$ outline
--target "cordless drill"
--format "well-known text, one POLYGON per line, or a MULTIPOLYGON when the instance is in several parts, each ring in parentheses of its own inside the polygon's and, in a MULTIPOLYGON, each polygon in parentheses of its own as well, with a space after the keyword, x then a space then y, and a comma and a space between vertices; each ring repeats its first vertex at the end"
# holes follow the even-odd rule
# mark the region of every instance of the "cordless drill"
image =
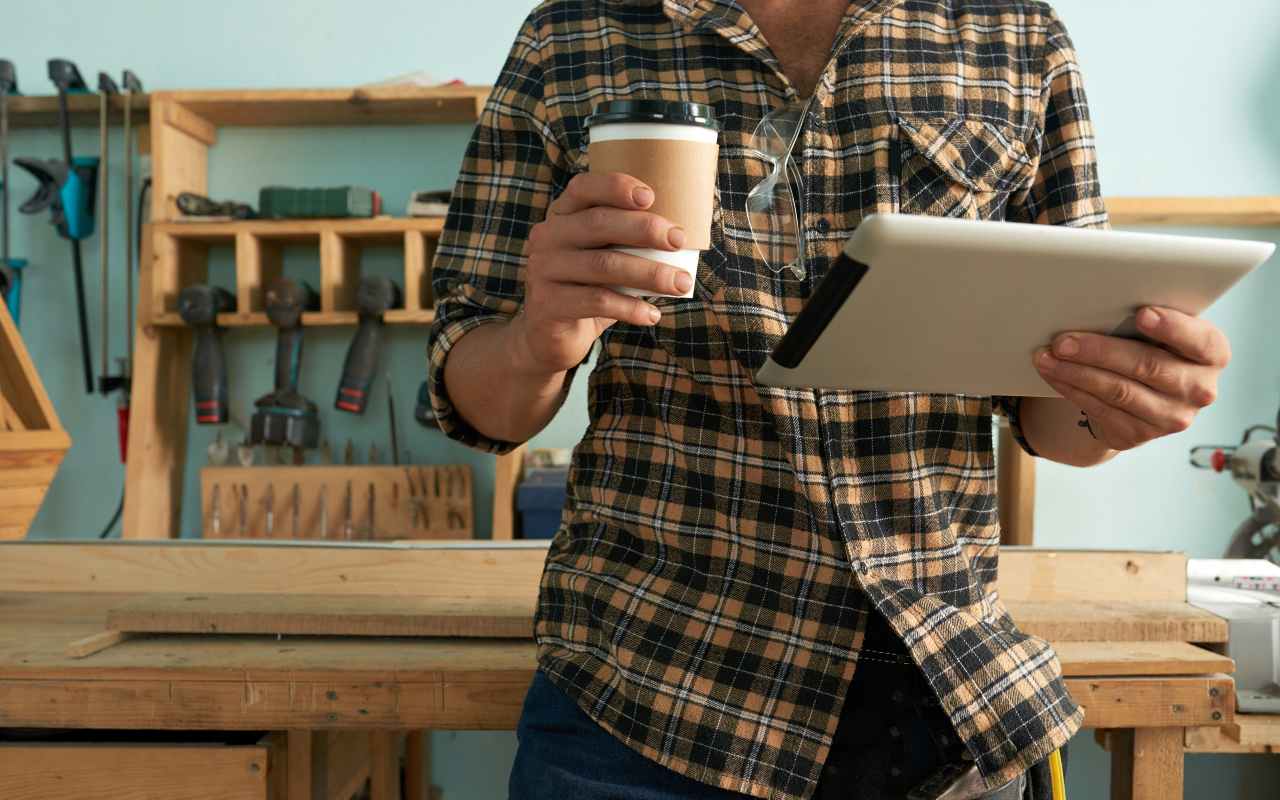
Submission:
POLYGON ((357 292, 357 308, 359 315, 359 325, 347 352, 334 405, 336 409, 355 414, 363 414, 367 403, 369 390, 376 372, 384 325, 383 316, 386 311, 400 306, 402 302, 401 290, 396 283, 385 277, 370 276, 362 280, 357 292))
POLYGON ((217 325, 217 313, 236 311, 236 298, 226 289, 204 285, 193 285, 182 290, 177 301, 180 317, 197 332, 192 372, 196 419, 198 424, 225 424, 228 420, 228 392, 225 362, 220 339, 220 329, 217 325))
POLYGON ((285 278, 278 278, 269 285, 266 294, 266 311, 268 318, 278 330, 274 390, 255 401, 256 410, 251 421, 251 440, 254 444, 281 445, 305 449, 317 447, 319 438, 319 421, 316 405, 299 393, 297 387, 302 357, 303 335, 301 320, 303 311, 318 310, 320 297, 311 286, 285 278))

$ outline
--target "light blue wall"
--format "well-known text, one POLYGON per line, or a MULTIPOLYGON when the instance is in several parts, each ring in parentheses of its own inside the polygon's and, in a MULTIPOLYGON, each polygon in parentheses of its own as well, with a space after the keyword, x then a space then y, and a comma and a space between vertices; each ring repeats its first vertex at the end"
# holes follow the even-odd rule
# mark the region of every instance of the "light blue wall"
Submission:
MULTIPOLYGON (((460 3, 384 2, 357 7, 332 0, 198 4, 135 0, 113 4, 74 0, 17 5, 0 18, 0 56, 15 61, 26 92, 48 92, 43 60, 51 56, 72 57, 93 81, 98 69, 134 68, 150 89, 350 85, 421 69, 444 79, 491 82, 530 3, 519 0, 460 3)), ((1096 0, 1060 0, 1056 4, 1073 32, 1084 64, 1098 128, 1104 187, 1111 195, 1280 194, 1280 81, 1280 7, 1270 0, 1232 0, 1211 7, 1183 0, 1106 3, 1096 0)), ((1246 424, 1272 421, 1280 395, 1280 362, 1274 350, 1274 308, 1280 301, 1280 269, 1252 277, 1209 315, 1233 337, 1237 359, 1224 377, 1222 398, 1189 432, 1089 472, 1041 465, 1037 515, 1038 543, 1050 546, 1171 548, 1206 557, 1217 553, 1246 506, 1230 480, 1187 468, 1185 451, 1194 443, 1232 441, 1246 424)), ((35 525, 38 536, 70 537, 97 531, 117 500, 122 474, 115 457, 113 402, 81 393, 66 246, 42 219, 15 218, 15 251, 32 259, 23 334, 75 444, 35 525)), ((457 126, 425 129, 225 131, 211 163, 211 192, 249 200, 266 180, 303 183, 362 182, 381 189, 392 211, 402 207, 410 189, 449 185, 468 133, 457 126)), ((501 797, 515 740, 507 733, 437 733, 436 778, 452 800, 501 797)), ((333 440, 384 443, 386 427, 380 388, 366 420, 350 420, 327 410, 346 343, 346 331, 320 331, 308 339, 302 389, 320 405, 333 440)), ((1188 759, 1187 798, 1272 798, 1280 762, 1263 757, 1201 757, 1188 759)), ((228 348, 237 414, 269 386, 272 349, 267 333, 240 331, 228 348)), ((422 369, 421 332, 395 329, 389 356, 403 423, 422 369)), ((1105 797, 1106 757, 1087 735, 1072 747, 1072 797, 1105 797)), ((538 442, 569 446, 586 424, 581 380, 568 408, 538 442)), ((422 460, 488 462, 403 424, 413 438, 405 444, 422 460)), ((14 136, 13 154, 56 156, 57 140, 48 133, 20 132, 14 136)), ((186 505, 193 506, 196 466, 209 432, 193 428, 186 505)), ((89 298, 97 298, 96 239, 86 248, 89 298)), ((481 525, 487 524, 491 475, 482 471, 479 487, 481 525)), ((288 270, 302 276, 315 265, 303 253, 290 253, 288 270)), ((92 130, 77 130, 78 151, 97 151, 92 130)), ((119 210, 113 211, 113 239, 122 243, 119 210)), ((15 191, 24 197, 31 183, 16 176, 15 191)), ((228 268, 227 254, 215 254, 214 270, 228 268)), ((1226 235, 1274 237, 1275 232, 1243 231, 1226 235)), ((386 269, 388 254, 373 258, 386 269)), ((183 528, 196 528, 188 513, 183 528)))

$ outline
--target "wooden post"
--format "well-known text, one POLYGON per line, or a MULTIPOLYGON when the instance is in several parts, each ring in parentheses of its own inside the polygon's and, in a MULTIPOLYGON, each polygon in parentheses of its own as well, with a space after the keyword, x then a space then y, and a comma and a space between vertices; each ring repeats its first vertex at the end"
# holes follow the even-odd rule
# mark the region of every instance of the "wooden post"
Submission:
POLYGON ((997 490, 1002 544, 1030 546, 1034 541, 1035 461, 1015 440, 1007 423, 1001 419, 999 435, 997 490))
POLYGON ((370 735, 370 800, 400 800, 400 776, 399 737, 398 732, 386 730, 375 730, 370 735))
POLYGON ((518 529, 515 506, 516 492, 521 476, 525 447, 521 446, 507 455, 498 456, 495 469, 494 498, 492 536, 493 540, 507 540, 514 539, 518 529))
POLYGON ((430 800, 432 775, 431 746, 430 731, 421 730, 407 732, 405 745, 404 800, 430 800))
POLYGON ((1181 727, 1129 729, 1113 731, 1110 737, 1111 747, 1111 800, 1169 800, 1183 797, 1184 757, 1183 748, 1185 729, 1181 727))

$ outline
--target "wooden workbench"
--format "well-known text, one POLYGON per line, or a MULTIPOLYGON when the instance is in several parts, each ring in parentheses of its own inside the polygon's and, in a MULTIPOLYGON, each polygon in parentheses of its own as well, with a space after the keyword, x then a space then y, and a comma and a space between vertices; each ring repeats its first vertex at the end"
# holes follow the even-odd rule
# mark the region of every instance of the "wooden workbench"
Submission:
MULTIPOLYGON (((367 639, 322 637, 162 636, 131 639, 82 660, 66 656, 66 645, 102 630, 107 610, 145 591, 477 598, 532 610, 546 544, 372 546, 171 543, 149 544, 0 544, 0 721, 7 727, 291 731, 289 752, 277 751, 270 772, 288 774, 287 797, 313 797, 306 769, 283 768, 294 756, 294 739, 312 747, 314 731, 409 731, 427 729, 512 729, 536 664, 533 643, 523 639, 367 639)), ((1086 726, 1113 731, 1113 798, 1164 799, 1181 796, 1183 747, 1188 731, 1233 724, 1231 661, 1189 642, 1222 642, 1226 623, 1183 602, 1185 559, 1175 554, 1012 551, 1003 555, 1001 591, 1024 630, 1052 632, 1073 695, 1086 709, 1086 726)))

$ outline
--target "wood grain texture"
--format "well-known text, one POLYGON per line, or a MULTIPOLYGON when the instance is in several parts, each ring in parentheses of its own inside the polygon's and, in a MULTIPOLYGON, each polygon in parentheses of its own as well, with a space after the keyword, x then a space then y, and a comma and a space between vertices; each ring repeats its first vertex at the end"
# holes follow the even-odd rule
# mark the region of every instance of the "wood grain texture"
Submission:
POLYGON ((210 543, 174 541, 141 543, 17 542, 0 544, 0 592, 96 592, 137 593, 142 586, 149 592, 371 595, 395 595, 452 598, 524 598, 534 603, 547 550, 544 543, 457 542, 340 546, 321 543, 210 543))
POLYGON ((1034 544, 1035 471, 1035 459, 1022 449, 1013 436, 1007 421, 1002 420, 999 428, 997 465, 998 463, 997 482, 998 510, 1001 527, 1001 544, 1011 546, 1030 546, 1034 544))
POLYGON ((148 594, 109 609, 106 622, 107 630, 145 633, 287 634, 378 637, 484 637, 530 639, 533 634, 534 604, 516 601, 378 596, 335 597, 326 595, 148 594))
POLYGON ((398 733, 386 730, 378 730, 370 733, 369 759, 370 779, 370 800, 401 800, 400 737, 398 733))
POLYGON ((510 540, 516 538, 518 532, 518 517, 516 511, 516 492, 523 473, 523 463, 526 447, 522 445, 511 452, 497 457, 495 472, 492 540, 510 540))
POLYGON ((151 94, 152 114, 156 113, 157 103, 176 102, 215 125, 259 127, 387 124, 404 125, 431 123, 474 123, 492 87, 478 86, 444 86, 427 88, 411 86, 376 86, 335 89, 276 89, 155 92, 151 94))
POLYGON ((1183 732, 1176 728, 1147 728, 1132 730, 1116 731, 1112 733, 1111 800, 1166 800, 1183 797, 1184 760, 1183 755, 1183 732))
POLYGON ((1243 745, 1228 736, 1222 727, 1214 726, 1187 727, 1184 742, 1184 750, 1189 753, 1218 753, 1257 754, 1280 753, 1280 743, 1272 745, 1243 745))
POLYGON ((1280 197, 1127 197, 1123 198, 1107 198, 1106 202, 1113 224, 1118 226, 1133 225, 1222 226, 1280 226, 1280 197))
POLYGON ((1059 550, 1023 548, 1001 548, 998 585, 1001 596, 1006 602, 1113 601, 1133 603, 1151 601, 1186 601, 1186 554, 1170 552, 1086 550, 1059 550))
POLYGON ((113 630, 107 630, 81 638, 69 643, 65 649, 65 654, 71 658, 84 658, 108 648, 126 640, 131 635, 127 631, 113 630))
POLYGON ((1060 641, 1053 644, 1063 667, 1064 675, 1075 676, 1181 675, 1234 672, 1234 662, 1230 658, 1184 642, 1146 641, 1110 641, 1068 642, 1060 641))
POLYGON ((0 797, 51 800, 156 800, 264 800, 267 796, 267 749, 256 746, 45 744, 0 744, 0 797))
POLYGON ((1228 627, 1224 619, 1183 602, 1100 602, 1034 602, 1019 601, 1006 603, 1020 631, 1056 642, 1089 641, 1166 641, 1204 643, 1218 643, 1227 641, 1228 627))
POLYGON ((1066 684, 1073 699, 1085 709, 1085 728, 1182 727, 1226 724, 1232 720, 1234 685, 1229 676, 1196 675, 1192 676, 1080 678, 1067 678, 1066 684))
MULTIPOLYGON (((52 128, 60 125, 59 102, 57 95, 34 96, 30 95, 11 95, 8 99, 9 125, 13 128, 52 128)), ((99 95, 95 93, 83 94, 70 94, 67 98, 68 109, 73 126, 99 126, 99 95)), ((125 104, 125 94, 109 95, 109 123, 114 127, 120 126, 125 104)), ((132 96, 132 111, 134 123, 145 123, 148 116, 148 94, 139 93, 132 96)))
POLYGON ((1280 715, 1250 714, 1237 713, 1233 722, 1224 726, 1223 731, 1233 741, 1243 746, 1259 746, 1280 748, 1280 715))

